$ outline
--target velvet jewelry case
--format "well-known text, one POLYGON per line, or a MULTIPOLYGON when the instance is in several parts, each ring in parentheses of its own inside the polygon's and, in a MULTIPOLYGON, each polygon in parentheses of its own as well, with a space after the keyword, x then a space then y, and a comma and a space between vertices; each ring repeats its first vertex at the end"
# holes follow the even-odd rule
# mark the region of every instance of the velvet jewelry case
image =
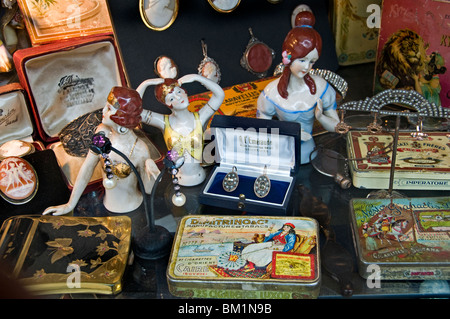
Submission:
POLYGON ((35 131, 34 124, 30 115, 27 96, 22 86, 18 83, 12 83, 0 87, 0 159, 10 156, 20 156, 28 154, 37 149, 42 151, 43 147, 42 142, 34 139, 35 131))
POLYGON ((126 85, 126 77, 114 38, 109 36, 93 36, 89 37, 62 41, 16 51, 14 55, 14 63, 17 70, 20 82, 28 94, 38 132, 43 142, 53 142, 58 140, 58 135, 63 128, 73 120, 85 114, 101 108, 105 105, 107 97, 112 87, 120 85, 126 85))
POLYGON ((286 215, 290 207, 290 201, 296 178, 296 173, 299 167, 300 141, 300 123, 240 117, 216 115, 211 122, 211 130, 214 140, 216 165, 212 170, 199 196, 200 203, 207 205, 263 215, 286 215), (223 184, 227 174, 233 171, 238 175, 238 181, 234 190, 226 189, 223 184), (255 186, 265 174, 266 179, 265 183, 270 185, 263 197, 255 191, 255 186))

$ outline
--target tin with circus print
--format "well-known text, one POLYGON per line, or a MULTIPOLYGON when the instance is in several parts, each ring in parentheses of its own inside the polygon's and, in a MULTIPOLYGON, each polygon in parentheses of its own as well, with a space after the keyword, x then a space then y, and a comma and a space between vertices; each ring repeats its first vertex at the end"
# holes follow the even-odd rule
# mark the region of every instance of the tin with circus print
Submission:
POLYGON ((321 282, 318 239, 318 224, 314 219, 299 217, 234 216, 205 216, 189 215, 181 220, 176 233, 167 270, 167 277, 169 289, 172 295, 187 298, 266 299, 308 299, 317 298, 321 282))
POLYGON ((363 279, 376 276, 382 280, 450 280, 450 197, 430 197, 426 198, 363 199, 353 199, 350 206, 353 237, 357 255, 359 272, 363 279))

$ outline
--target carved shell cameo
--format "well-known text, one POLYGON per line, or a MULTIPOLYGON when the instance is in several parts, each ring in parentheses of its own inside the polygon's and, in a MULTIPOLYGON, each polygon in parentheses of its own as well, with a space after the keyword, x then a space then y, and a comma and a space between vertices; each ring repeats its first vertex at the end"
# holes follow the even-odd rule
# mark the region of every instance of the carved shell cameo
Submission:
POLYGON ((13 204, 23 204, 30 201, 33 198, 37 191, 38 185, 38 178, 36 172, 29 162, 19 157, 8 157, 0 162, 0 195, 7 201, 13 204))

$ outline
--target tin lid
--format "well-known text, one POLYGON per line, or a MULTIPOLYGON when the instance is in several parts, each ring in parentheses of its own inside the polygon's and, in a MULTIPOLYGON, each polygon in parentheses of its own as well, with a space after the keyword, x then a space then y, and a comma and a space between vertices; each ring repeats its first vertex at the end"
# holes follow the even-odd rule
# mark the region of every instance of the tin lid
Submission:
POLYGON ((202 280, 209 283, 213 282, 248 281, 267 284, 283 282, 291 284, 306 284, 319 281, 320 275, 318 229, 318 223, 314 219, 303 217, 236 216, 219 216, 191 215, 183 218, 180 222, 175 236, 174 243, 168 268, 168 276, 171 280, 182 281, 202 280))

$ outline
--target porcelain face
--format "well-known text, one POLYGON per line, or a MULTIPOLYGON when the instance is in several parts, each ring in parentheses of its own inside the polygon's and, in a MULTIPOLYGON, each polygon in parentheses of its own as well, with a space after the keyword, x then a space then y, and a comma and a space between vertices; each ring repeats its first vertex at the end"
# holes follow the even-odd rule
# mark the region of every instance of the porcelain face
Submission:
POLYGON ((118 110, 111 105, 112 104, 106 103, 105 107, 104 107, 102 112, 103 114, 102 123, 106 125, 110 125, 110 126, 115 123, 111 120, 110 116, 115 114, 117 111, 118 110))
POLYGON ((299 58, 293 61, 290 66, 291 73, 296 76, 302 78, 308 73, 309 73, 315 63, 318 59, 319 57, 317 49, 314 49, 314 50, 308 53, 305 57, 301 58, 299 58))
POLYGON ((175 87, 171 93, 167 94, 165 98, 166 104, 172 108, 172 109, 179 110, 187 108, 189 104, 189 100, 185 90, 179 87, 175 87))

